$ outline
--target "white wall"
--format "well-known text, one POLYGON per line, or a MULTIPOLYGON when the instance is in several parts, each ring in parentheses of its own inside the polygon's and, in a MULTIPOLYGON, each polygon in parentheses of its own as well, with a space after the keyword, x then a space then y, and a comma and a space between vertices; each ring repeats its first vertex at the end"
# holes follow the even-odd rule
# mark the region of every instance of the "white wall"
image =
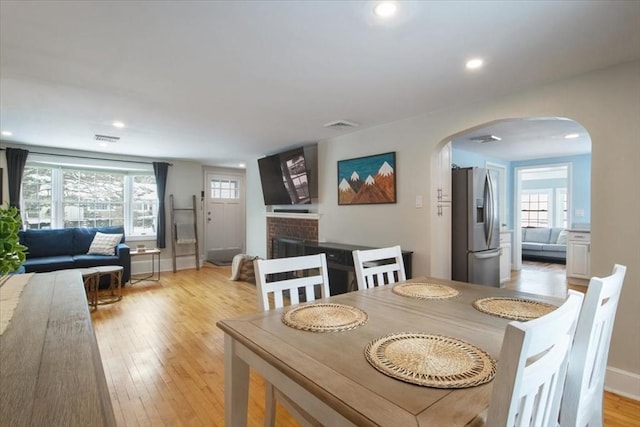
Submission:
MULTIPOLYGON (((438 251, 438 246, 431 247, 430 213, 433 209, 430 194, 430 157, 433 151, 454 134, 475 126, 498 119, 544 116, 568 117, 583 125, 589 131, 592 141, 592 274, 600 276, 609 274, 614 263, 626 264, 628 269, 611 345, 609 365, 620 370, 631 383, 624 386, 606 383, 640 399, 640 317, 637 310, 640 304, 640 192, 640 60, 542 86, 519 93, 431 114, 427 114, 350 134, 319 143, 319 235, 321 240, 376 246, 399 244, 405 249, 414 251, 413 276, 429 274, 431 251, 438 251), (345 159, 396 150, 397 203, 388 205, 337 206, 337 161, 345 159), (416 195, 423 195, 425 208, 415 209, 416 195)), ((265 220, 256 165, 250 164, 247 171, 248 199, 248 252, 265 256, 265 220)))

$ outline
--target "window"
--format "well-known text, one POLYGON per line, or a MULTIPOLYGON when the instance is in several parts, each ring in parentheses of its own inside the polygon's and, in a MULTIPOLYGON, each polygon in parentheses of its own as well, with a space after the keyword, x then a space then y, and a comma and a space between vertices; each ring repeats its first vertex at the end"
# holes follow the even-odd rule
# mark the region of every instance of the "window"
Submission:
POLYGON ((21 205, 25 227, 30 229, 83 227, 124 226, 127 236, 145 236, 154 235, 157 209, 157 199, 155 177, 151 172, 108 171, 46 165, 27 164, 23 175, 21 205))
POLYGON ((51 204, 52 194, 52 170, 49 168, 32 168, 26 167, 22 185, 22 194, 21 211, 23 215, 23 224, 28 228, 32 229, 51 228, 52 216, 51 204), (27 173, 29 176, 27 180, 27 173))
POLYGON ((551 190, 524 190, 521 199, 521 227, 549 227, 550 213, 551 190))
POLYGON ((568 228, 568 211, 567 188, 556 188, 556 207, 555 226, 557 227, 568 228))
POLYGON ((210 197, 213 199, 239 199, 239 184, 237 180, 223 179, 212 179, 210 182, 210 197))

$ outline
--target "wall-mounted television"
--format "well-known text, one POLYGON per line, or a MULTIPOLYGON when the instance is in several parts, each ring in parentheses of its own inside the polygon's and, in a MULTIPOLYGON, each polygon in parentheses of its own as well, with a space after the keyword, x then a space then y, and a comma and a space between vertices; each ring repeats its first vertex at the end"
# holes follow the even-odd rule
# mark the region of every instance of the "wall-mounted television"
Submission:
POLYGON ((304 147, 295 149, 258 159, 258 163, 265 205, 289 205, 310 204, 312 197, 316 196, 310 183, 311 175, 310 167, 315 160, 310 158, 310 151, 304 147))

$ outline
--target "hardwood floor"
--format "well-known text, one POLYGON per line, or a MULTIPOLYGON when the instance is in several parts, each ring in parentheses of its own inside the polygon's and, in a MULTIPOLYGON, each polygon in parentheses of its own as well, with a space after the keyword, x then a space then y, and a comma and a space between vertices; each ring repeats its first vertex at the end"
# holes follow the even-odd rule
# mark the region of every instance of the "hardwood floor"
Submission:
MULTIPOLYGON (((506 284, 505 288, 544 295, 561 297, 565 297, 567 291, 566 270, 564 265, 544 262, 530 261, 523 261, 521 271, 511 271, 511 280, 506 284)), ((575 289, 585 292, 587 288, 579 287, 575 289)))
MULTIPOLYGON (((255 287, 247 283, 228 280, 230 267, 217 267, 208 264, 200 270, 182 270, 177 273, 162 272, 161 282, 140 282, 132 286, 128 284, 123 290, 124 298, 118 303, 102 306, 92 313, 93 324, 99 346, 118 426, 224 426, 224 369, 223 364, 224 344, 223 333, 214 325, 218 320, 255 312, 257 308, 255 287)), ((640 426, 640 403, 620 396, 605 393, 605 427, 640 426)), ((249 426, 263 426, 264 390, 261 375, 251 372, 249 401, 249 426)), ((278 405, 276 425, 285 427, 298 425, 285 409, 278 405)), ((518 286, 518 280, 525 286, 548 286, 547 282, 522 275, 512 279, 510 286, 518 286)))

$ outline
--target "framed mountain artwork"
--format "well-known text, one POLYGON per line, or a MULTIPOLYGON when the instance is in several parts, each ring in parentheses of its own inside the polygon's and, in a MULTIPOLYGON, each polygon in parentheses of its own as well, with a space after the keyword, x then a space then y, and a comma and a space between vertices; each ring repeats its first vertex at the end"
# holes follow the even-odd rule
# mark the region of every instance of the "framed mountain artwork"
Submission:
POLYGON ((387 153, 338 161, 337 167, 338 171, 338 205, 344 205, 396 203, 395 152, 387 153))

